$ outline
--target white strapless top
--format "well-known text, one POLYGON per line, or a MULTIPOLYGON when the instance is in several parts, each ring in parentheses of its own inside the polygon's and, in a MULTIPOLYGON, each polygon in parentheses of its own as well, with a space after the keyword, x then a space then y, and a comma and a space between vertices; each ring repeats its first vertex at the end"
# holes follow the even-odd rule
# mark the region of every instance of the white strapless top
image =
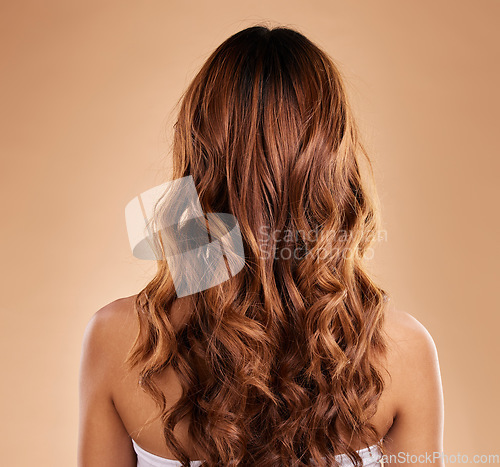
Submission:
MULTIPOLYGON (((181 461, 164 458, 151 453, 142 448, 132 439, 133 446, 137 456, 137 467, 182 467, 181 461)), ((371 446, 357 451, 363 462, 363 467, 370 467, 380 465, 380 460, 382 455, 377 445, 373 445, 371 446)), ((353 464, 347 454, 340 454, 335 457, 341 466, 352 466, 353 464)), ((195 461, 191 461, 190 466, 193 467, 201 467, 202 461, 197 460, 195 461)))

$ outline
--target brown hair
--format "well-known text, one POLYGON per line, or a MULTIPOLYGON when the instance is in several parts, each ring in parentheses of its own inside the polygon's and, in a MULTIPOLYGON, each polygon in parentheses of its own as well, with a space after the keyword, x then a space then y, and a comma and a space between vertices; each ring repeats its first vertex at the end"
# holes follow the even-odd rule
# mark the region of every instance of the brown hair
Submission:
POLYGON ((132 366, 140 365, 142 386, 158 403, 167 445, 185 467, 191 461, 173 433, 173 427, 185 416, 190 418, 189 435, 207 456, 203 465, 244 466, 310 465, 338 465, 334 456, 345 451, 356 464, 361 459, 338 430, 340 424, 367 446, 380 439, 370 420, 385 385, 375 359, 386 350, 382 329, 385 293, 370 278, 362 261, 379 228, 376 194, 370 194, 361 176, 360 155, 372 167, 358 136, 339 71, 326 53, 295 29, 255 25, 230 36, 210 56, 182 96, 173 142, 173 178, 192 176, 204 211, 230 213, 238 220, 245 252, 245 267, 227 281, 191 296, 193 305, 183 326, 175 326, 169 317, 172 304, 178 299, 165 257, 159 261, 156 275, 137 296, 135 305, 141 328, 126 361, 132 366), (156 377, 170 364, 177 373, 183 389, 182 397, 169 410, 156 377))

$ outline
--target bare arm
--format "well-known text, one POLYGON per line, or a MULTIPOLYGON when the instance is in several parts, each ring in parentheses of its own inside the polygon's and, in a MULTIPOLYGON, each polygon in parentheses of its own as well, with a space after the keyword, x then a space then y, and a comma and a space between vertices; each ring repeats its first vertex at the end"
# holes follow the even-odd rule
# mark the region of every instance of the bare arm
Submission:
POLYGON ((78 467, 136 467, 137 459, 128 434, 114 406, 111 395, 111 382, 115 376, 117 365, 117 357, 113 350, 113 308, 117 302, 113 302, 101 309, 93 315, 86 328, 83 340, 79 386, 79 410, 78 467))
POLYGON ((391 340, 393 393, 396 406, 396 415, 392 426, 384 439, 384 445, 387 451, 387 466, 400 465, 428 465, 445 466, 442 459, 443 443, 444 409, 442 385, 437 352, 433 339, 424 326, 409 314, 396 311, 396 327, 395 338, 391 340))

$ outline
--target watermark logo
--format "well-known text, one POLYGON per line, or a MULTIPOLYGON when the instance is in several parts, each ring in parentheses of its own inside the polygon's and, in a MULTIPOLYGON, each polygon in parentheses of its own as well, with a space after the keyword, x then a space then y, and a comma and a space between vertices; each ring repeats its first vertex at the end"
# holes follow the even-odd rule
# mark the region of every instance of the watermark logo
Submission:
POLYGON ((162 249, 173 279, 177 296, 182 297, 208 289, 222 283, 239 272, 245 264, 244 248, 238 222, 235 217, 227 213, 204 213, 202 209, 192 176, 186 176, 154 187, 142 193, 129 202, 125 209, 126 224, 130 246, 134 257, 145 260, 162 260, 162 249))
MULTIPOLYGON (((267 226, 262 226, 259 230, 259 242, 262 259, 300 260, 304 258, 310 251, 306 245, 306 242, 314 245, 320 238, 321 229, 317 228, 308 231, 287 229, 283 230, 279 229, 272 230, 267 226)), ((354 231, 340 230, 330 237, 329 242, 320 248, 316 248, 316 254, 319 259, 325 260, 333 256, 341 257, 345 260, 351 259, 355 255, 359 253, 354 231)), ((380 230, 373 234, 372 242, 387 242, 387 230, 380 230)), ((370 261, 374 256, 374 249, 370 246, 364 251, 363 258, 370 261)))
MULTIPOLYGON (((126 223, 129 241, 132 253, 136 258, 146 260, 160 260, 165 256, 178 297, 189 295, 211 288, 224 282, 239 272, 245 264, 244 248, 238 222, 234 216, 228 213, 204 213, 192 176, 186 176, 154 187, 138 195, 127 204, 125 210, 126 223)), ((287 230, 271 230, 266 226, 262 226, 257 232, 262 260, 302 260, 309 252, 304 242, 314 244, 320 239, 320 231, 316 229, 307 232, 287 230)), ((327 259, 333 255, 347 260, 359 252, 352 232, 341 230, 329 239, 332 243, 315 250, 320 259, 327 259)), ((375 241, 387 241, 387 232, 383 230, 376 233, 375 241)), ((371 247, 364 252, 364 259, 372 260, 374 253, 371 247)))
POLYGON ((461 453, 447 454, 437 451, 439 452, 427 452, 420 454, 413 454, 406 452, 399 452, 394 454, 384 455, 381 457, 381 461, 385 464, 419 464, 419 465, 427 463, 434 464, 441 461, 446 464, 467 464, 469 463, 480 464, 499 463, 500 457, 498 454, 475 454, 471 456, 461 453))

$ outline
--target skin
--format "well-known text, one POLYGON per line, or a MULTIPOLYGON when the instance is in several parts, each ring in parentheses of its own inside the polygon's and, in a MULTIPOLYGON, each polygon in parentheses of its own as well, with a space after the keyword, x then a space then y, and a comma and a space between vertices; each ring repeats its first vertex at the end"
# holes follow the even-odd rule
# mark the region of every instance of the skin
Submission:
MULTIPOLYGON (((135 338, 138 327, 133 307, 134 296, 119 299, 98 310, 89 321, 84 334, 80 371, 80 412, 78 450, 78 467, 136 467, 137 459, 131 441, 131 437, 144 449, 162 457, 175 459, 175 455, 164 445, 161 422, 154 418, 157 406, 137 384, 139 370, 127 371, 122 363, 135 338), (143 426, 149 420, 150 424, 143 426)), ((412 460, 411 465, 419 464, 405 455, 422 455, 443 451, 443 393, 436 346, 426 328, 409 314, 389 307, 386 314, 385 332, 388 340, 388 352, 384 365, 391 376, 386 376, 386 387, 380 399, 376 413, 371 419, 384 443, 388 454, 405 453, 404 459, 396 458, 400 463, 385 463, 384 465, 407 465, 404 460, 412 460)), ((167 404, 172 405, 181 394, 181 388, 174 372, 168 369, 158 380, 166 395, 167 404)), ((182 421, 173 431, 192 459, 203 459, 203 453, 196 451, 189 441, 187 434, 188 421, 182 421)), ((181 299, 172 308, 173 323, 181 322, 188 303, 181 299)), ((422 463, 442 466, 442 460, 430 461, 422 463)), ((350 445, 355 449, 366 447, 354 441, 350 445)), ((337 428, 348 437, 348 430, 344 427, 337 428)))

